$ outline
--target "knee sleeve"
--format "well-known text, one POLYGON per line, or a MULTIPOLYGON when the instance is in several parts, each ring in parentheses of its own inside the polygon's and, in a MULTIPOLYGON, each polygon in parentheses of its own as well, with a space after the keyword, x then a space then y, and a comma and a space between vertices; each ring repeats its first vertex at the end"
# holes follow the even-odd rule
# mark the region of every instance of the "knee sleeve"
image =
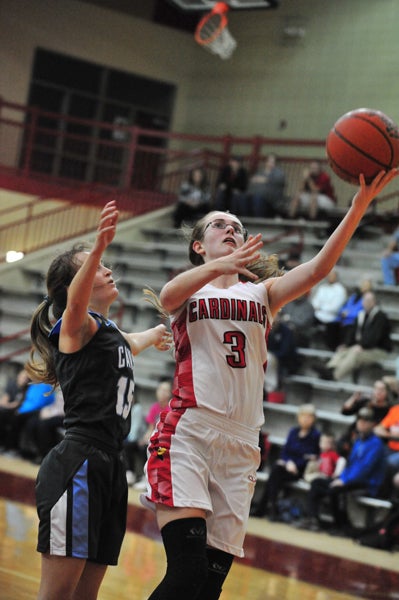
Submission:
POLYGON ((204 584, 200 594, 197 600, 218 600, 222 591, 222 587, 231 567, 234 557, 226 552, 212 548, 207 548, 208 564, 208 575, 207 580, 204 584))
POLYGON ((149 600, 197 600, 208 575, 208 560, 206 552, 206 521, 201 518, 187 518, 173 521, 164 526, 161 531, 167 559, 167 570, 163 580, 150 597, 149 600))

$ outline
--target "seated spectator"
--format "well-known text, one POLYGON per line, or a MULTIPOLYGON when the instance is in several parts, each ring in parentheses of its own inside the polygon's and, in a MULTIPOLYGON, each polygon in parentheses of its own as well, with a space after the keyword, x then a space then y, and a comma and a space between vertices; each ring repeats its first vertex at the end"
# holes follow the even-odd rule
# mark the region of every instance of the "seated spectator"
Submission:
POLYGON ((286 271, 290 270, 301 264, 302 260, 301 260, 303 244, 299 243, 292 243, 286 252, 279 252, 279 266, 286 271))
POLYGON ((371 280, 366 278, 367 279, 362 279, 359 285, 348 298, 339 311, 336 322, 337 330, 336 336, 338 341, 337 345, 341 345, 346 339, 349 328, 352 328, 356 320, 358 314, 363 308, 363 295, 368 291, 372 291, 372 284, 371 280))
POLYGON ((313 306, 310 301, 307 293, 301 296, 285 305, 280 312, 280 318, 292 331, 294 335, 295 343, 297 347, 308 347, 313 336, 315 323, 314 310, 313 306))
POLYGON ((316 531, 320 529, 319 508, 323 499, 328 497, 331 507, 333 522, 332 533, 343 535, 349 534, 351 526, 347 512, 346 501, 348 492, 356 490, 372 497, 376 496, 382 483, 384 475, 384 445, 380 438, 372 432, 375 425, 373 413, 369 408, 364 407, 358 412, 356 425, 357 437, 342 473, 337 477, 317 478, 312 481, 308 495, 307 510, 308 518, 301 523, 300 527, 316 531))
POLYGON ((62 440, 63 436, 64 404, 64 399, 61 390, 58 388, 55 393, 54 400, 51 404, 45 406, 39 411, 33 411, 25 425, 19 443, 19 448, 22 455, 30 458, 36 464, 40 464, 48 452, 62 440))
POLYGON ((211 195, 207 177, 204 169, 196 167, 189 172, 188 180, 183 182, 181 186, 176 207, 173 215, 174 225, 177 229, 184 222, 190 223, 197 220, 203 215, 211 210, 211 195))
MULTIPOLYGON (((391 406, 391 394, 389 386, 382 380, 375 380, 371 394, 364 391, 355 391, 344 403, 341 409, 342 414, 348 416, 357 415, 360 409, 366 406, 373 412, 374 420, 377 424, 386 416, 391 406)), ((356 418, 354 423, 348 427, 347 431, 339 438, 337 446, 341 455, 348 457, 356 437, 356 418)))
POLYGON ((315 289, 310 301, 312 303, 315 313, 315 322, 321 327, 323 340, 330 350, 335 350, 338 345, 338 328, 337 319, 339 312, 343 305, 347 297, 347 292, 345 287, 338 279, 338 273, 336 269, 332 269, 325 280, 320 283, 315 289))
MULTIPOLYGON (((146 431, 138 443, 142 448, 146 449, 159 418, 161 412, 169 410, 169 403, 172 393, 172 381, 168 378, 162 378, 159 383, 156 390, 156 402, 152 404, 145 418, 146 424, 146 431)), ((146 483, 144 478, 144 474, 142 471, 141 477, 133 487, 138 490, 146 490, 146 483)))
POLYGON ((272 217, 285 214, 285 199, 284 195, 285 185, 285 173, 277 164, 277 159, 274 154, 270 154, 256 173, 250 177, 246 199, 247 208, 243 207, 241 208, 247 211, 241 214, 251 215, 255 217, 264 218, 272 217))
POLYGON ((345 345, 338 347, 331 359, 327 362, 326 366, 314 363, 313 367, 322 378, 329 379, 342 380, 348 373, 355 377, 357 370, 366 366, 379 363, 387 359, 388 355, 392 348, 390 333, 391 328, 389 319, 386 314, 377 304, 374 292, 366 292, 363 296, 363 309, 358 314, 354 327, 349 331, 345 345))
POLYGON ((399 267, 399 226, 393 233, 390 241, 387 247, 383 253, 383 256, 381 260, 381 265, 383 280, 384 285, 389 285, 393 286, 397 284, 396 271, 399 267))
POLYGON ((282 492, 286 484, 290 482, 296 481, 302 477, 308 460, 319 455, 319 447, 320 433, 315 425, 316 419, 316 414, 315 407, 311 404, 304 404, 298 408, 298 426, 291 428, 281 452, 280 458, 273 464, 268 480, 258 503, 252 506, 250 514, 253 516, 260 517, 268 513, 271 520, 278 520, 278 515, 277 502, 280 492, 282 492))
POLYGON ((220 172, 216 183, 215 206, 215 210, 222 211, 228 211, 239 216, 241 207, 243 203, 243 196, 247 189, 248 183, 248 174, 246 168, 243 166, 241 157, 232 156, 229 160, 228 164, 223 167, 220 172))
POLYGON ((129 433, 124 443, 124 448, 127 465, 127 480, 129 485, 133 485, 137 481, 141 480, 143 476, 143 469, 146 459, 146 453, 147 443, 144 442, 146 433, 148 428, 142 406, 135 395, 135 401, 131 410, 131 425, 129 433))
POLYGON ((329 433, 322 433, 320 437, 320 453, 318 457, 312 458, 307 462, 303 476, 304 480, 310 483, 317 478, 327 478, 336 477, 340 475, 345 465, 346 460, 337 452, 334 435, 329 433))
POLYGON ((19 407, 10 415, 9 422, 9 429, 6 436, 5 442, 5 446, 9 451, 19 453, 20 449, 20 438, 24 428, 29 419, 34 415, 39 413, 42 408, 53 403, 55 399, 55 395, 52 386, 46 383, 39 383, 31 382, 28 386, 23 400, 19 407))
POLYGON ((361 545, 383 550, 392 551, 398 545, 399 541, 399 473, 396 473, 393 479, 392 486, 393 490, 392 501, 392 506, 384 516, 382 520, 378 520, 370 526, 360 529, 354 531, 352 537, 361 545))
POLYGON ((267 367, 266 366, 264 389, 266 393, 279 390, 283 387, 284 377, 295 372, 298 366, 298 358, 294 335, 292 331, 281 319, 279 315, 276 315, 272 328, 269 333, 268 342, 267 367))
POLYGON ((294 218, 298 215, 306 216, 313 220, 322 215, 329 215, 336 206, 336 199, 335 194, 330 177, 322 168, 321 162, 316 161, 312 161, 309 166, 304 169, 301 183, 297 192, 292 199, 290 205, 288 213, 290 218, 294 218))
POLYGON ((386 444, 386 456, 385 460, 387 469, 386 475, 381 496, 388 497, 392 494, 392 479, 397 472, 399 472, 399 404, 396 404, 391 407, 386 415, 374 429, 375 434, 379 436, 386 444))
POLYGON ((7 381, 4 391, 0 398, 0 446, 4 449, 11 424, 12 416, 20 406, 24 398, 30 380, 26 370, 22 367, 15 377, 10 377, 7 381))

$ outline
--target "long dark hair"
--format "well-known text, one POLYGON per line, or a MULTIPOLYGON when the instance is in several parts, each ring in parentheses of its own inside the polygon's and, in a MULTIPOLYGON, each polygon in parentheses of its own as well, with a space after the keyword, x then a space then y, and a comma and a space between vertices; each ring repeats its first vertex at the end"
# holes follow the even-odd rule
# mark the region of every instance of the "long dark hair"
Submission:
POLYGON ((66 307, 67 301, 67 289, 80 266, 76 259, 77 254, 88 249, 85 244, 80 243, 75 245, 70 249, 58 255, 52 262, 48 270, 46 280, 47 294, 43 300, 36 309, 31 320, 31 332, 32 348, 30 354, 30 359, 26 364, 26 369, 32 380, 46 382, 54 386, 57 384, 53 352, 49 337, 53 324, 50 318, 50 308, 56 321, 61 317, 66 307), (36 360, 36 355, 39 355, 39 360, 36 360))

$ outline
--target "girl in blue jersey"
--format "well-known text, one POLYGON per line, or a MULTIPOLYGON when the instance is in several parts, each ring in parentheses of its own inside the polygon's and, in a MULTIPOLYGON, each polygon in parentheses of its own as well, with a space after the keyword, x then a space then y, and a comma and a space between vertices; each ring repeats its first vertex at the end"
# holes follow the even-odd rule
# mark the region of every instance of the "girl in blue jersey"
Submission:
POLYGON ((285 304, 304 294, 329 273, 344 250, 371 201, 398 173, 397 169, 378 174, 369 186, 360 176, 360 188, 342 221, 315 257, 280 276, 272 261, 267 259, 262 268, 261 234, 248 237, 238 218, 230 213, 214 211, 204 216, 193 228, 189 249, 193 268, 178 275, 164 286, 160 295, 160 308, 170 316, 175 345, 176 365, 173 395, 168 413, 162 414, 150 442, 146 467, 148 490, 143 502, 155 509, 167 557, 166 575, 148 600, 218 600, 234 556, 244 556, 242 547, 259 461, 258 435, 263 419, 263 385, 267 354, 267 335, 276 314, 285 304))
POLYGON ((130 429, 130 411, 133 400, 133 356, 152 345, 161 350, 169 349, 170 335, 163 324, 140 333, 123 333, 108 317, 109 308, 119 294, 110 269, 101 263, 102 254, 114 238, 118 217, 115 201, 110 201, 102 210, 94 244, 89 252, 82 246, 76 246, 54 259, 47 273, 47 296, 33 315, 31 329, 33 348, 27 369, 32 379, 60 385, 65 403, 65 439, 48 453, 41 465, 36 482, 36 499, 39 518, 38 551, 42 553, 42 564, 39 600, 95 600, 108 565, 116 565, 126 526, 127 498, 126 470, 123 455, 123 441, 130 429), (57 321, 52 324, 49 313, 50 306, 57 321))

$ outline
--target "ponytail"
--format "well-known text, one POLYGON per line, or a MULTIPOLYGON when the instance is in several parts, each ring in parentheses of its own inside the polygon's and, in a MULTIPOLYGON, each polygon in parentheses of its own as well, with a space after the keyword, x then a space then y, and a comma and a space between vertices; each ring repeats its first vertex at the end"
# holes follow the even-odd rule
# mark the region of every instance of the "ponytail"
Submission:
POLYGON ((31 321, 31 332, 32 348, 30 354, 30 360, 26 363, 25 367, 29 375, 33 381, 43 382, 48 383, 54 386, 57 384, 53 351, 49 338, 49 334, 52 328, 49 316, 49 312, 51 301, 46 297, 42 303, 38 306, 33 315, 31 321), (36 354, 40 354, 40 361, 36 360, 36 354))

